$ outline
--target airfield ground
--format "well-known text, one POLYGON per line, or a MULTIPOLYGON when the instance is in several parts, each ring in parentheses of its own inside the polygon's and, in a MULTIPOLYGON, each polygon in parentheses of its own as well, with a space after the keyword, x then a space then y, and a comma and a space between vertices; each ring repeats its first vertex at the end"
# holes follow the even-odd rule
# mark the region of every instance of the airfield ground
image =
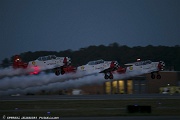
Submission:
POLYGON ((180 115, 180 104, 179 100, 173 99, 168 100, 162 99, 164 100, 154 99, 149 100, 145 99, 141 100, 87 100, 61 101, 53 101, 55 100, 49 101, 50 100, 46 101, 39 100, 41 101, 10 101, 6 102, 6 101, 1 102, 1 106, 0 115, 19 116, 45 116, 49 114, 53 116, 69 117, 80 116, 121 116, 142 115, 151 115, 160 116, 169 115, 167 116, 176 115, 174 116, 180 115), (151 113, 128 113, 126 109, 127 105, 133 105, 131 104, 145 105, 149 105, 153 108, 151 113))
POLYGON ((152 97, 154 95, 146 95, 139 97, 132 97, 129 95, 108 95, 100 96, 102 95, 90 96, 85 96, 81 95, 83 96, 66 96, 68 97, 60 96, 29 96, 9 97, 0 99, 0 116, 6 115, 7 116, 50 116, 71 117, 75 117, 98 116, 180 116, 180 96, 172 96, 168 95, 166 96, 156 95, 152 97), (128 113, 127 108, 128 105, 146 105, 151 106, 152 111, 150 112, 152 113, 128 113))

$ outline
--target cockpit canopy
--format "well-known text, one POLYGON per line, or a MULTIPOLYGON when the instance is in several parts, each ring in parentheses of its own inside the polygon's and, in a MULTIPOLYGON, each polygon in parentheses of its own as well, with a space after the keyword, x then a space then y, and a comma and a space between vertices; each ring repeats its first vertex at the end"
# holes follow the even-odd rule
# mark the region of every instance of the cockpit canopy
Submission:
POLYGON ((99 64, 104 63, 104 60, 100 59, 101 60, 91 61, 86 64, 91 65, 95 65, 99 64))
POLYGON ((153 62, 149 60, 145 60, 147 61, 143 61, 137 62, 134 64, 137 66, 150 64, 153 62))
POLYGON ((138 66, 150 64, 153 62, 151 60, 147 60, 145 61, 141 61, 132 63, 124 64, 127 66, 132 66, 133 65, 138 66))
POLYGON ((38 58, 37 60, 42 61, 50 60, 55 59, 56 59, 56 56, 54 55, 50 55, 46 56, 43 56, 38 58))

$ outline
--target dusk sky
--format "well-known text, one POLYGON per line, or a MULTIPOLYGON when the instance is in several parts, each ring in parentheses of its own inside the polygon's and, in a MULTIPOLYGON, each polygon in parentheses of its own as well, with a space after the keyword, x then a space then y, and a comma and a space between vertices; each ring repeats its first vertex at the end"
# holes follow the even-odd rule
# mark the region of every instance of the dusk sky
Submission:
POLYGON ((162 45, 169 46, 180 45, 180 0, 0 0, 0 60, 13 55, 31 51, 58 51, 70 49, 75 50, 92 45, 107 45, 116 42, 120 45, 126 45, 131 47, 136 46, 144 46, 151 45, 155 46, 162 45))

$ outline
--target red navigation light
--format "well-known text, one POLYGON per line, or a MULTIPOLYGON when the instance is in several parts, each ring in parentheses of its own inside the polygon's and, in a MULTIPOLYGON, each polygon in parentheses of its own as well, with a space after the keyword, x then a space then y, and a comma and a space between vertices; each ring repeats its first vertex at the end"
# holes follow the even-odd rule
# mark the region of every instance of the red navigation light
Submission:
POLYGON ((32 67, 33 71, 28 74, 32 75, 35 75, 39 73, 40 71, 39 66, 34 66, 32 67))

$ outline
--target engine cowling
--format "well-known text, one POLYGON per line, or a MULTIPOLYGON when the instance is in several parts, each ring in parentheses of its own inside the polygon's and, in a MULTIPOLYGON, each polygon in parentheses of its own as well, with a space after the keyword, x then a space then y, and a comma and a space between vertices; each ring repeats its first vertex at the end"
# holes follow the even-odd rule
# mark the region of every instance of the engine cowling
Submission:
POLYGON ((65 66, 67 66, 71 64, 71 59, 68 57, 64 57, 64 58, 63 62, 65 66))
POLYGON ((163 71, 165 67, 165 63, 163 61, 159 61, 158 68, 158 69, 162 71, 162 69, 163 71))
POLYGON ((117 69, 117 72, 121 74, 126 72, 126 68, 120 67, 117 69))
POLYGON ((119 67, 119 65, 117 61, 112 61, 110 65, 110 69, 111 67, 112 69, 117 70, 119 67))

